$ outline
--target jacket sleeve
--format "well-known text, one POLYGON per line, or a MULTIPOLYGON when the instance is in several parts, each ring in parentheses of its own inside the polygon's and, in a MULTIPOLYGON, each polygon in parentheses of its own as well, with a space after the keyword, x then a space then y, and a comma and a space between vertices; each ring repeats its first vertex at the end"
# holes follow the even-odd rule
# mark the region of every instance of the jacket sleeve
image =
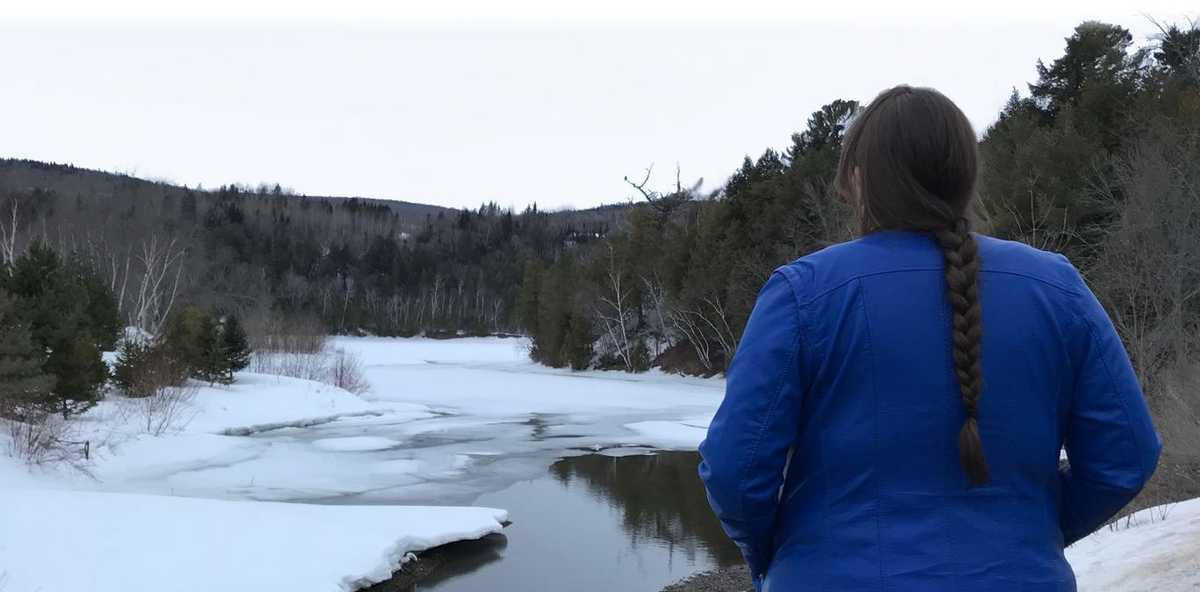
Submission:
POLYGON ((1162 445, 1153 425, 1146 402, 1128 356, 1111 321, 1096 298, 1080 278, 1082 326, 1079 330, 1075 384, 1064 435, 1069 467, 1059 470, 1061 489, 1060 522, 1065 544, 1069 545, 1086 536, 1104 524, 1137 495, 1155 470, 1162 445))
POLYGON ((726 392, 700 448, 702 459, 699 469, 710 503, 725 531, 740 549, 749 567, 756 586, 760 586, 773 554, 773 531, 778 500, 791 447, 797 435, 802 390, 799 348, 802 333, 796 296, 785 271, 776 271, 761 290, 727 374, 726 392))

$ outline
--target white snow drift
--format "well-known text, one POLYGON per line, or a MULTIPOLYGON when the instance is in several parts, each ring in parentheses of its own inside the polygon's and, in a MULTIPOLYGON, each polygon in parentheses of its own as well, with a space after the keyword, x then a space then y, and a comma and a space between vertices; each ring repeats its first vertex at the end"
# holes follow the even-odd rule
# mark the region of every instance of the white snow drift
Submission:
POLYGON ((379 506, 323 506, 300 504, 224 501, 161 496, 70 491, 0 490, 0 573, 6 573, 7 591, 80 592, 124 592, 160 590, 187 592, 286 590, 290 592, 351 591, 389 578, 401 565, 407 554, 457 540, 477 538, 500 530, 508 515, 502 510, 479 508, 379 506))

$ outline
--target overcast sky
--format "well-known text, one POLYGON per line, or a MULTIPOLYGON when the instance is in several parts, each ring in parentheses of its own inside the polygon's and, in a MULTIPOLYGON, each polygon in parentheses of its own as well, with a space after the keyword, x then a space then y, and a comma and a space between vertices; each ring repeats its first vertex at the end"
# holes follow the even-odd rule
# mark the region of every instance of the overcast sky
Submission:
POLYGON ((535 201, 542 207, 586 207, 630 198, 623 175, 638 175, 653 162, 660 187, 672 181, 677 161, 686 180, 704 176, 707 188, 717 187, 745 156, 785 147, 813 110, 836 98, 867 100, 885 86, 903 82, 937 87, 959 103, 980 132, 992 121, 1014 85, 1025 92, 1037 59, 1057 58, 1074 25, 1088 17, 1126 25, 1140 43, 1155 30, 1144 14, 1170 21, 1187 10, 1161 4, 1123 7, 1120 3, 1055 3, 1050 14, 1028 1, 993 7, 1010 15, 931 5, 902 14, 889 2, 851 16, 837 12, 771 12, 763 2, 616 2, 610 12, 566 13, 560 2, 454 3, 455 10, 372 2, 345 3, 216 1, 173 12, 160 2, 29 2, 0 14, 0 113, 0 156, 62 162, 211 188, 224 183, 279 183, 302 193, 390 198, 460 207, 491 201, 520 208, 535 201))

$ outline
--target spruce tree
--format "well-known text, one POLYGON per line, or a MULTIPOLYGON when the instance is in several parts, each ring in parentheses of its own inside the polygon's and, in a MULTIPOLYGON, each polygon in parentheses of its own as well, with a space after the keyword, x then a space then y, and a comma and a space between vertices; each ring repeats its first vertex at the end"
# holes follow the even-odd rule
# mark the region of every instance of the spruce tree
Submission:
POLYGON ((201 356, 193 374, 195 378, 211 383, 225 382, 225 377, 229 375, 228 366, 224 354, 218 325, 210 315, 204 314, 201 318, 196 347, 201 356))
POLYGON ((57 377, 57 383, 48 410, 61 413, 65 417, 85 411, 95 405, 100 399, 100 388, 108 378, 108 369, 102 358, 93 338, 86 332, 67 337, 55 343, 44 367, 46 371, 57 377))
POLYGON ((50 399, 55 383, 54 377, 45 373, 42 368, 46 356, 33 341, 27 326, 19 319, 15 303, 9 295, 0 291, 0 415, 13 418, 22 418, 36 408, 44 407, 50 399))
POLYGON ((146 396, 140 390, 142 374, 146 369, 151 353, 151 346, 142 340, 132 339, 127 339, 120 346, 112 378, 113 384, 130 396, 146 396))
POLYGON ((220 343, 226 376, 228 382, 233 382, 233 373, 244 369, 249 365, 251 352, 246 333, 236 315, 230 314, 226 318, 223 324, 220 343))
POLYGON ((49 352, 42 369, 55 377, 54 393, 43 403, 46 410, 61 413, 65 416, 87 409, 100 399, 102 386, 108 377, 108 370, 101 357, 100 347, 111 345, 119 324, 111 295, 82 259, 74 257, 66 263, 53 249, 36 240, 9 268, 10 273, 4 280, 5 287, 16 300, 16 308, 27 324, 33 343, 39 350, 49 352), (96 331, 105 333, 98 338, 96 331))
POLYGON ((572 311, 567 322, 567 331, 563 341, 563 351, 561 357, 562 362, 574 370, 584 370, 591 366, 592 359, 594 354, 593 349, 594 338, 592 323, 590 316, 579 311, 572 311))

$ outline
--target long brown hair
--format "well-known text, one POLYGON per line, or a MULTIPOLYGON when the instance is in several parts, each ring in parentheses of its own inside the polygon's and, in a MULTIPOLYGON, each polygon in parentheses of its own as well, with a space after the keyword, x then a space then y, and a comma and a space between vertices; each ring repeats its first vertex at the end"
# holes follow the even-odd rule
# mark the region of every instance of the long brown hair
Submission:
POLYGON ((928 232, 937 242, 943 254, 947 292, 953 315, 951 330, 954 367, 966 417, 958 438, 961 463, 971 485, 982 485, 990 479, 978 426, 978 406, 983 386, 981 358, 982 317, 979 299, 978 276, 980 265, 976 241, 970 231, 969 208, 973 198, 977 172, 976 136, 968 119, 954 103, 936 90, 902 85, 884 91, 856 116, 844 139, 836 183, 838 190, 856 206, 862 233, 885 229, 904 229, 928 232))

